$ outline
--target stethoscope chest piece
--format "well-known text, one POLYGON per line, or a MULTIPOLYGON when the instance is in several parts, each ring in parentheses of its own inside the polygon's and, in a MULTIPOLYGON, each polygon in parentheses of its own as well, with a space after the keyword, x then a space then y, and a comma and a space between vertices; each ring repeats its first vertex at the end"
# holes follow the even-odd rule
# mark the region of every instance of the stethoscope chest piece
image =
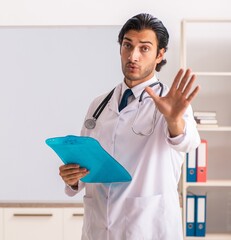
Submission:
POLYGON ((94 129, 96 125, 96 119, 94 118, 89 118, 91 119, 87 119, 84 124, 87 129, 94 129))

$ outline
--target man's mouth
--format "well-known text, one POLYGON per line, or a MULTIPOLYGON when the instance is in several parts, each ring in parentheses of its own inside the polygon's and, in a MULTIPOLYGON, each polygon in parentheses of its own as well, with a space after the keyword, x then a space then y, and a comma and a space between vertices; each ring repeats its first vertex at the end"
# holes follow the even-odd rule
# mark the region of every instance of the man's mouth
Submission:
POLYGON ((139 66, 135 64, 131 63, 129 63, 126 65, 128 69, 133 70, 135 70, 139 69, 139 66))

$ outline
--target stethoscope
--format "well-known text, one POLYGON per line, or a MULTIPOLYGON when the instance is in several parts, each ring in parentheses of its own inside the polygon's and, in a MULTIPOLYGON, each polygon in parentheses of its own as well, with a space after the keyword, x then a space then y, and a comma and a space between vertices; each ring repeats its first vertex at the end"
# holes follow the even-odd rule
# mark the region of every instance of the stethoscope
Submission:
MULTIPOLYGON (((95 111, 92 116, 93 117, 85 120, 84 125, 87 129, 94 129, 96 125, 96 122, 98 118, 108 103, 114 93, 115 87, 103 100, 99 105, 95 111)), ((141 131, 136 131, 134 127, 139 115, 141 102, 143 101, 144 97, 144 95, 146 92, 147 91, 143 90, 140 96, 139 101, 138 109, 136 114, 135 119, 132 126, 132 130, 135 134, 140 135, 146 136, 151 135, 154 131, 155 124, 156 118, 157 108, 155 108, 155 110, 153 118, 152 129, 148 132, 146 133, 142 133, 141 131)), ((163 85, 161 82, 157 81, 149 85, 149 87, 153 87, 157 85, 161 86, 160 87, 160 91, 159 96, 161 97, 163 93, 163 85)))

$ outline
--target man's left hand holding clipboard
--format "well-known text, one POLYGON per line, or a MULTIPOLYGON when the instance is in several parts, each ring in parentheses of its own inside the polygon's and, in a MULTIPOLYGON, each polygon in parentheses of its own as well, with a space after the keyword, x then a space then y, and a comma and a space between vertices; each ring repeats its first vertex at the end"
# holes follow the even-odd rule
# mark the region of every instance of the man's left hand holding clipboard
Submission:
POLYGON ((59 167, 59 174, 65 183, 70 186, 74 189, 77 190, 78 188, 78 183, 80 179, 86 176, 89 172, 86 168, 82 168, 77 164, 67 164, 59 167))

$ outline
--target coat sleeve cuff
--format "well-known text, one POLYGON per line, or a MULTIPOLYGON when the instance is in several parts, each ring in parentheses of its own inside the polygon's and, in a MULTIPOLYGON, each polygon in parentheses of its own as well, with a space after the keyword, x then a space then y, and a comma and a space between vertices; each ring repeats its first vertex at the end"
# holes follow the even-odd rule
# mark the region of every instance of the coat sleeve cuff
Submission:
POLYGON ((198 131, 196 127, 196 123, 193 117, 193 114, 192 109, 190 106, 187 110, 185 116, 184 114, 185 125, 184 129, 183 134, 181 134, 176 137, 170 137, 170 135, 168 129, 167 123, 165 123, 165 129, 166 141, 174 150, 182 152, 188 152, 198 147, 200 143, 200 137, 198 131))
POLYGON ((65 193, 69 196, 74 196, 78 193, 84 188, 85 184, 83 182, 79 181, 78 184, 78 188, 76 189, 72 188, 70 185, 66 184, 65 187, 65 193))
POLYGON ((186 128, 186 123, 182 134, 179 135, 175 137, 170 137, 170 135, 167 126, 166 129, 167 142, 172 145, 178 145, 184 140, 185 136, 186 128))

